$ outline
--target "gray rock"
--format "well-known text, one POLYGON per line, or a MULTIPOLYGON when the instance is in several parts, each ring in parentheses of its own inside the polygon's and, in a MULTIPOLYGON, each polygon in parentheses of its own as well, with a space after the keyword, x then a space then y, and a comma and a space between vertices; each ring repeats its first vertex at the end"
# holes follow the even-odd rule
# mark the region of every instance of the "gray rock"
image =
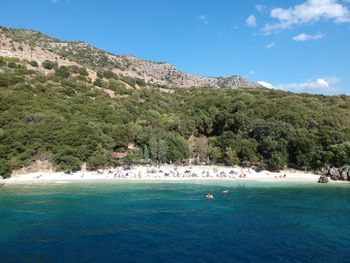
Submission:
POLYGON ((340 170, 342 171, 346 171, 350 170, 350 166, 349 165, 345 165, 341 167, 340 170))
POLYGON ((345 181, 349 180, 348 174, 347 171, 341 171, 339 179, 343 181, 345 181))
POLYGON ((318 181, 318 183, 328 183, 329 181, 328 177, 324 176, 321 176, 318 181))
POLYGON ((329 170, 329 174, 331 178, 331 179, 336 181, 340 179, 340 173, 338 169, 334 167, 329 170))
POLYGON ((340 180, 346 181, 349 180, 349 176, 348 174, 350 170, 350 167, 347 165, 344 166, 340 168, 339 167, 340 175, 340 180))
POLYGON ((321 175, 329 176, 329 172, 330 168, 329 166, 326 166, 322 168, 320 172, 321 175))
POLYGON ((344 165, 344 166, 340 168, 340 173, 342 180, 350 180, 350 166, 348 165, 344 165))

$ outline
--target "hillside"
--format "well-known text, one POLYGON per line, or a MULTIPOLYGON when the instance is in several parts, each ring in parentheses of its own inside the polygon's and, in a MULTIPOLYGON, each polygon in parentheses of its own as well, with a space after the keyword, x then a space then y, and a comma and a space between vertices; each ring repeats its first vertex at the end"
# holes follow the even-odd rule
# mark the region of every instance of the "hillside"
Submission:
MULTIPOLYGON (((191 160, 197 163, 214 163, 230 165, 240 164, 273 170, 283 169, 288 163, 307 170, 320 168, 327 164, 339 167, 350 162, 350 96, 329 96, 290 93, 281 91, 264 89, 234 89, 200 88, 176 89, 166 93, 162 88, 146 84, 143 80, 127 77, 122 77, 110 71, 97 72, 95 81, 90 78, 93 72, 71 62, 61 66, 59 57, 56 62, 45 60, 41 63, 6 56, 2 56, 0 62, 0 176, 7 177, 15 170, 33 165, 38 161, 56 169, 68 172, 79 170, 83 167, 93 170, 117 165, 139 163, 179 163, 191 160)), ((49 58, 44 53, 42 59, 49 58)))
POLYGON ((210 87, 225 88, 262 88, 262 86, 239 76, 221 77, 204 77, 192 75, 178 70, 169 63, 146 61, 133 56, 124 55, 124 56, 112 54, 96 48, 84 42, 69 42, 50 37, 36 31, 19 29, 9 29, 4 27, 0 27, 0 56, 13 56, 30 61, 35 60, 39 65, 45 60, 50 60, 55 61, 60 65, 78 65, 87 68, 91 79, 95 80, 98 71, 103 69, 111 71, 119 76, 123 76, 140 79, 150 85, 164 86, 170 88, 210 87))

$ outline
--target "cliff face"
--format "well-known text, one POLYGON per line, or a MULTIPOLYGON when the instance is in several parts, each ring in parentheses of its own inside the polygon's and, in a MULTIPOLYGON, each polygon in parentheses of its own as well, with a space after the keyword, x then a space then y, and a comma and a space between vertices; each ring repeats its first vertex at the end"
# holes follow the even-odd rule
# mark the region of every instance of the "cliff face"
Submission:
POLYGON ((89 73, 90 78, 95 79, 98 71, 102 69, 107 69, 121 76, 125 76, 144 80, 146 83, 174 88, 206 87, 229 88, 263 88, 259 84, 248 80, 240 76, 220 77, 208 77, 192 75, 176 69, 173 65, 163 62, 158 62, 146 61, 136 57, 127 55, 115 55, 96 48, 84 42, 72 42, 64 41, 50 37, 36 31, 19 29, 9 29, 4 27, 0 27, 0 56, 13 56, 28 60, 35 60, 40 64, 45 60, 50 60, 55 61, 60 65, 78 65, 87 68, 89 73))

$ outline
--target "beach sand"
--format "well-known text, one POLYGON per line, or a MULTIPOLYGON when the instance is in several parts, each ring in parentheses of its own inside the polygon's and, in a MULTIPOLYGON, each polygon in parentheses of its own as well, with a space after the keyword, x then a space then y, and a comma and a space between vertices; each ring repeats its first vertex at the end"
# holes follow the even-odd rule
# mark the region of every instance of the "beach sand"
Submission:
POLYGON ((61 172, 37 172, 22 174, 13 174, 11 178, 2 180, 2 183, 9 184, 53 183, 72 182, 83 182, 115 180, 121 180, 125 181, 129 180, 152 181, 172 181, 203 180, 246 181, 248 180, 266 182, 294 182, 317 183, 319 176, 310 172, 306 172, 290 169, 278 172, 258 171, 250 168, 218 166, 186 166, 164 165, 156 166, 136 165, 129 167, 120 167, 95 171, 81 171, 69 174, 61 172))

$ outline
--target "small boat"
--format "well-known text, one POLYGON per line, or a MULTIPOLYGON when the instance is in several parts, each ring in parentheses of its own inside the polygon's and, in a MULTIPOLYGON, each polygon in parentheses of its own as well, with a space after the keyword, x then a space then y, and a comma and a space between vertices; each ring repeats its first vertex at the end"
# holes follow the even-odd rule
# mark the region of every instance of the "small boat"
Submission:
POLYGON ((212 194, 208 193, 209 194, 206 194, 205 198, 208 199, 214 199, 214 196, 212 194))
POLYGON ((223 189, 222 194, 228 194, 229 192, 229 190, 224 190, 223 189))

